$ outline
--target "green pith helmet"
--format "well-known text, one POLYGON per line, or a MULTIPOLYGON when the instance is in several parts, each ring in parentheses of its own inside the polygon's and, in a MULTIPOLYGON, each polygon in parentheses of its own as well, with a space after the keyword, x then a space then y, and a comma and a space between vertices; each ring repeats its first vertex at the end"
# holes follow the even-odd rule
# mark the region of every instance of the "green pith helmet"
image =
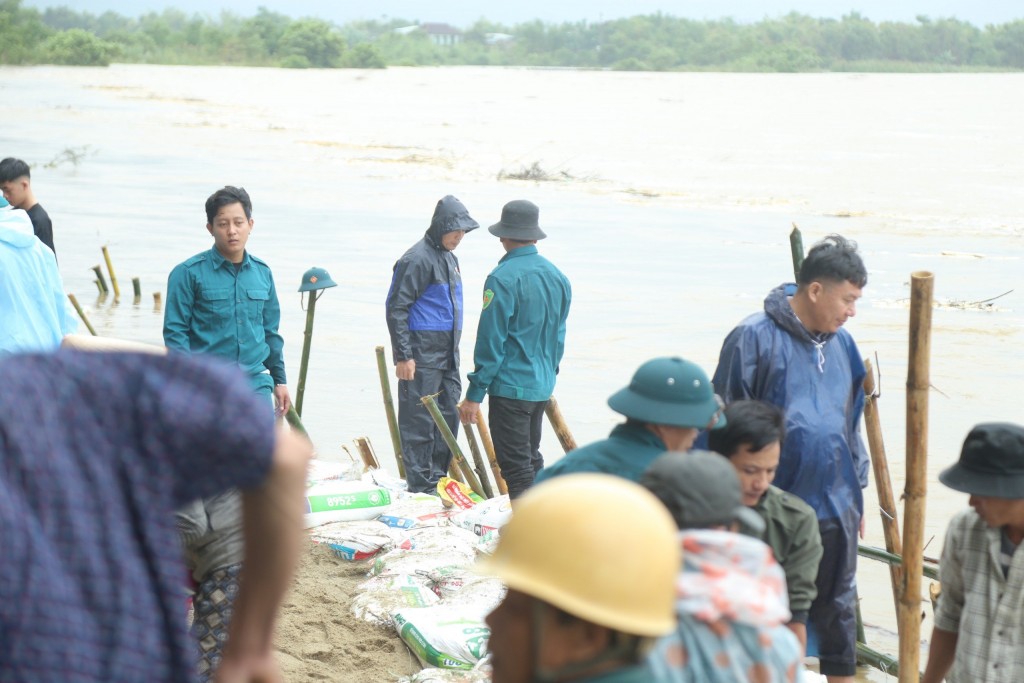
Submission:
POLYGON ((302 277, 302 282, 298 290, 300 292, 315 291, 337 286, 325 268, 313 267, 306 271, 302 277))
POLYGON ((612 395, 607 404, 618 413, 648 423, 700 429, 724 427, 726 422, 720 401, 714 393, 711 383, 702 369, 693 363, 677 357, 653 359, 643 364, 635 373, 629 386, 612 395))

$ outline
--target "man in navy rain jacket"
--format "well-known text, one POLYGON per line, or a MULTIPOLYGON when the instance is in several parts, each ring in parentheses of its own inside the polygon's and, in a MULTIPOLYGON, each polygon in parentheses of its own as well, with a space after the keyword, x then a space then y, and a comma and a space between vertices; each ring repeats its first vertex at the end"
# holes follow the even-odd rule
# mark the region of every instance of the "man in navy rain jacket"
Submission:
POLYGON ((864 405, 863 383, 865 368, 853 339, 842 325, 856 313, 856 303, 868 278, 855 244, 838 235, 831 235, 811 249, 801 267, 798 285, 784 284, 774 289, 765 300, 764 311, 748 317, 726 337, 712 385, 728 400, 757 399, 777 405, 786 412, 786 436, 774 484, 804 499, 817 513, 824 552, 817 576, 818 595, 810 607, 809 641, 816 644, 822 671, 831 683, 852 682, 856 667, 855 632, 857 535, 862 526, 863 504, 862 490, 867 484, 868 457, 858 429, 864 405))
POLYGON ((457 435, 458 419, 457 403, 462 393, 459 366, 459 348, 463 319, 462 283, 458 260, 453 253, 466 233, 479 227, 462 203, 449 194, 438 202, 430 225, 424 237, 410 248, 395 265, 386 304, 386 315, 398 383, 399 426, 408 488, 412 492, 433 491, 441 477, 446 476, 452 454, 422 402, 421 397, 437 394, 436 403, 453 433, 457 435))

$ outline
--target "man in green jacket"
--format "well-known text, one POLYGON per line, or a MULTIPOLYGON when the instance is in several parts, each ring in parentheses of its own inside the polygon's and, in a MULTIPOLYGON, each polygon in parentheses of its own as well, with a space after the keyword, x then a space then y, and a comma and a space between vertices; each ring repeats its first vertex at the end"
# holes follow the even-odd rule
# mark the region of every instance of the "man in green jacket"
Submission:
POLYGON ((760 538, 769 546, 785 573, 792 617, 787 625, 798 638, 802 647, 806 650, 807 638, 806 624, 810 606, 817 594, 816 578, 823 552, 817 518, 813 509, 798 497, 771 485, 778 467, 782 443, 785 437, 785 418, 781 410, 773 404, 755 400, 738 400, 725 407, 726 428, 708 434, 708 448, 728 457, 740 478, 744 504, 755 509, 765 523, 762 534, 743 526, 743 532, 760 538))
POLYGON ((568 279, 537 251, 536 242, 546 236, 539 226, 539 208, 527 200, 514 200, 503 206, 501 220, 488 229, 498 238, 507 253, 486 280, 474 355, 475 370, 467 376, 469 385, 465 399, 459 407, 462 424, 474 424, 484 395, 490 394, 489 413, 490 430, 502 476, 508 485, 510 498, 515 499, 533 484, 536 473, 543 467, 543 458, 539 450, 544 410, 551 395, 564 349, 566 325, 571 299, 571 288, 568 279))
POLYGON ((726 421, 722 414, 722 405, 704 371, 696 364, 677 357, 667 357, 648 360, 636 371, 629 385, 608 398, 609 407, 628 418, 626 422, 615 427, 608 438, 576 449, 557 462, 539 472, 535 481, 576 472, 604 472, 637 481, 651 463, 665 451, 684 452, 690 449, 700 430, 725 427, 726 421))

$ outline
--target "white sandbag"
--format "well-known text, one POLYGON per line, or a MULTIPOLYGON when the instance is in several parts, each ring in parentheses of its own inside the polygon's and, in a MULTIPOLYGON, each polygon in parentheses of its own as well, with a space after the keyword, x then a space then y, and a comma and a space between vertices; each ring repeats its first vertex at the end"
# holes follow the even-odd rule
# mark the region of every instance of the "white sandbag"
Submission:
POLYGON ((363 481, 382 488, 386 488, 396 494, 394 497, 397 498, 407 495, 411 495, 408 490, 406 481, 390 473, 383 469, 372 468, 362 473, 360 477, 363 481))
POLYGON ((359 468, 356 462, 351 461, 347 462, 327 460, 314 458, 309 461, 307 472, 307 487, 321 482, 328 481, 355 480, 359 478, 359 468))
POLYGON ((441 605, 433 607, 403 609, 393 613, 392 617, 399 635, 424 665, 449 669, 459 669, 470 670, 487 653, 487 643, 490 633, 481 616, 463 607, 453 608, 441 605))
POLYGON ((461 670, 430 668, 426 668, 412 675, 399 679, 399 683, 490 683, 492 676, 489 657, 482 660, 471 670, 461 670))
POLYGON ((367 484, 361 481, 335 481, 331 480, 317 483, 306 489, 306 503, 305 528, 315 527, 329 522, 363 520, 373 519, 385 511, 391 504, 391 494, 387 490, 367 484))
POLYGON ((482 535, 476 545, 476 550, 479 555, 486 556, 493 555, 500 538, 500 530, 493 530, 482 535))
POLYGON ((411 494, 394 501, 385 514, 377 518, 380 522, 399 529, 409 529, 418 527, 447 525, 451 511, 445 509, 437 496, 421 493, 411 494))
POLYGON ((433 590, 425 577, 406 575, 392 575, 372 578, 358 586, 357 593, 351 604, 352 613, 358 618, 383 626, 393 626, 391 614, 396 611, 411 607, 427 607, 437 605, 441 599, 433 590))
POLYGON ((464 605, 484 615, 495 609, 505 596, 506 588, 503 582, 498 578, 480 574, 473 566, 447 566, 429 570, 420 570, 420 574, 429 580, 431 588, 441 597, 443 604, 450 606, 464 605))
POLYGON ((375 520, 370 521, 332 522, 316 527, 310 534, 310 540, 328 546, 337 557, 347 560, 361 560, 368 559, 383 550, 390 550, 401 540, 397 532, 389 527, 375 520))
POLYGON ((400 574, 411 574, 446 566, 468 566, 474 561, 476 537, 471 532, 451 526, 415 528, 406 532, 407 536, 396 548, 377 556, 370 571, 371 575, 400 574))
POLYGON ((482 536, 488 532, 497 530, 504 526, 511 518, 512 512, 509 496, 507 494, 480 502, 468 509, 453 512, 450 518, 452 524, 473 532, 478 536, 482 536))

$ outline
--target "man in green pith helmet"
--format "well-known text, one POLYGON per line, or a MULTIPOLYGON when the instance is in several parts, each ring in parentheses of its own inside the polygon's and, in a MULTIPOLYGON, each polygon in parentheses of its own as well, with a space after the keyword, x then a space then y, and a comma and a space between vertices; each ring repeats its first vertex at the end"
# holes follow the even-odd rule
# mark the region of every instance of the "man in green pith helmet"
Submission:
POLYGON ((608 400, 609 407, 627 418, 626 422, 615 427, 608 438, 579 448, 569 453, 558 462, 541 470, 536 477, 536 482, 575 472, 604 472, 637 481, 650 464, 665 451, 684 452, 690 449, 700 430, 717 429, 725 425, 721 402, 715 394, 707 376, 699 366, 680 357, 651 359, 639 367, 628 386, 613 394, 608 400))

